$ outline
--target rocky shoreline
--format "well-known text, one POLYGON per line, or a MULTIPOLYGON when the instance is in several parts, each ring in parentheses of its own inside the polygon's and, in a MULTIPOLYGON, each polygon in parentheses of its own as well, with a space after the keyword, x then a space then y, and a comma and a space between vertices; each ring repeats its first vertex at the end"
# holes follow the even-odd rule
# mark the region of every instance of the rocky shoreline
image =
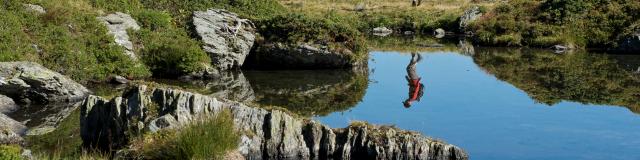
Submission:
MULTIPOLYGON (((149 132, 153 132, 168 128, 176 128, 188 123, 197 116, 205 114, 216 114, 226 109, 232 112, 236 128, 242 133, 241 140, 238 150, 247 159, 348 159, 356 158, 379 159, 468 159, 468 155, 461 149, 452 145, 425 137, 417 133, 384 126, 376 126, 365 124, 358 125, 354 124, 347 128, 333 129, 316 121, 301 119, 278 110, 268 110, 250 107, 238 102, 218 99, 211 97, 179 90, 158 88, 154 89, 143 86, 136 86, 121 96, 109 100, 95 96, 89 96, 83 103, 81 107, 81 133, 85 147, 96 147, 105 149, 126 148, 127 143, 132 136, 149 132)), ((126 153, 126 150, 118 153, 126 153)))

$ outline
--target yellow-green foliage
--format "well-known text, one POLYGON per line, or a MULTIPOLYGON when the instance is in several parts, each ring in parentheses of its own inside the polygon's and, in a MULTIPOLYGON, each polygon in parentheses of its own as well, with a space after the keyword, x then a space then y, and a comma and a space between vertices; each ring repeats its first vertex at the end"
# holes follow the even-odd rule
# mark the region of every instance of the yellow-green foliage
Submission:
POLYGON ((233 121, 230 111, 226 110, 213 117, 202 117, 182 128, 174 130, 165 130, 155 133, 145 135, 132 143, 132 149, 134 149, 134 156, 144 159, 220 159, 224 157, 225 153, 237 147, 239 140, 239 136, 234 128, 233 121))
POLYGON ((27 10, 22 5, 25 1, 11 0, 5 0, 0 6, 0 41, 0 61, 32 61, 40 63, 46 67, 69 76, 73 79, 83 81, 91 79, 102 80, 112 74, 116 74, 131 77, 144 77, 150 75, 144 66, 131 60, 124 53, 124 49, 113 42, 113 37, 107 34, 106 27, 96 19, 98 15, 95 9, 84 1, 66 0, 33 0, 32 3, 42 5, 48 12, 41 14, 27 10))
POLYGON ((486 45, 531 46, 546 47, 557 44, 576 45, 580 47, 616 47, 617 43, 627 38, 629 34, 639 29, 640 19, 640 1, 618 0, 514 0, 497 5, 493 10, 487 13, 478 21, 470 26, 470 30, 476 32, 478 41, 486 45))
POLYGON ((21 147, 14 145, 0 145, 0 160, 22 160, 21 151, 22 151, 21 147))

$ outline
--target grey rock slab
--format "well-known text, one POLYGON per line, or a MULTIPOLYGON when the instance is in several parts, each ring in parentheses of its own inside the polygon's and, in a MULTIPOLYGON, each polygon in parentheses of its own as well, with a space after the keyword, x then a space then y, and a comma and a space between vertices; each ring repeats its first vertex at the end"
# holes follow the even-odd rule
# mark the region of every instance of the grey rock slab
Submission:
POLYGON ((43 104, 51 102, 68 102, 79 101, 86 97, 90 91, 83 86, 79 84, 67 77, 56 72, 50 70, 36 63, 30 62, 0 62, 0 84, 0 93, 14 99, 14 101, 25 101, 43 104))
POLYGON ((96 18, 104 23, 108 29, 108 33, 113 35, 116 43, 117 44, 125 48, 125 54, 134 60, 137 60, 137 56, 134 53, 133 43, 129 39, 127 31, 129 29, 135 30, 139 30, 141 28, 134 19, 129 15, 124 13, 118 12, 114 12, 116 13, 109 14, 105 16, 98 17, 96 18))
POLYGON ((203 49, 210 55, 214 67, 220 70, 227 70, 240 67, 242 66, 254 43, 255 39, 255 28, 253 23, 249 20, 240 18, 237 14, 221 9, 210 9, 205 11, 195 11, 193 14, 193 24, 198 35, 204 43, 203 49))

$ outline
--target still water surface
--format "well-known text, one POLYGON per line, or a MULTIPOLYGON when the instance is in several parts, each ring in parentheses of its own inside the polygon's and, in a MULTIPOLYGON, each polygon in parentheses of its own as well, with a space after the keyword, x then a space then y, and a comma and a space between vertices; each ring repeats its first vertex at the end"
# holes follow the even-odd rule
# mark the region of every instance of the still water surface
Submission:
MULTIPOLYGON (((511 159, 640 159, 640 115, 625 107, 638 108, 638 86, 630 86, 638 83, 632 72, 623 69, 606 56, 576 53, 575 55, 561 55, 538 53, 547 58, 531 58, 529 53, 503 53, 499 51, 485 53, 491 57, 484 57, 487 62, 506 57, 527 58, 520 62, 506 62, 502 65, 490 64, 483 64, 484 68, 478 64, 483 55, 467 56, 451 52, 432 52, 420 53, 423 59, 416 65, 416 72, 421 78, 420 82, 424 85, 423 95, 418 102, 413 102, 409 108, 405 108, 402 102, 410 97, 410 88, 406 79, 407 72, 406 68, 412 58, 411 54, 394 52, 371 52, 369 64, 369 83, 362 101, 347 111, 335 112, 325 116, 317 116, 317 119, 333 127, 345 127, 352 121, 366 121, 376 124, 390 124, 405 129, 418 131, 424 134, 459 146, 466 150, 472 159, 484 160, 511 159), (555 65, 565 65, 567 68, 537 67, 533 66, 546 64, 555 65), (505 78, 533 92, 528 93, 505 80, 505 78), (541 78, 536 76, 560 76, 555 81, 541 78), (549 72, 553 74, 533 74, 534 70, 549 72), (605 85, 614 86, 607 89, 596 88, 605 85), (540 84, 553 84, 557 86, 534 86, 540 84), (549 91, 538 91, 537 88, 550 88, 549 91), (541 92, 545 92, 552 95, 536 96, 541 92), (576 93, 555 93, 569 90, 576 93), (495 77, 503 73, 503 80, 495 77), (589 71, 574 70, 581 67, 589 71), (548 97, 537 100, 531 97, 548 97), (589 89, 590 85, 594 85, 595 89, 589 89), (593 82, 587 79, 598 79, 593 82), (504 75, 524 77, 508 77, 504 75)), ((636 67, 640 66, 640 62, 635 61, 636 67)))
POLYGON ((415 76, 407 67, 412 59, 412 53, 390 52, 371 52, 368 67, 362 70, 284 71, 248 71, 224 75, 218 80, 206 81, 178 82, 157 80, 157 82, 180 86, 206 94, 266 106, 280 106, 300 115, 313 117, 332 127, 344 127, 353 121, 367 121, 374 124, 393 125, 403 129, 413 130, 458 146, 467 151, 472 160, 582 159, 607 160, 611 159, 640 160, 640 87, 640 56, 576 53, 556 54, 545 51, 510 49, 478 49, 474 52, 461 54, 456 51, 440 51, 418 52, 423 59, 415 64, 415 76), (408 107, 403 104, 408 98, 416 100, 408 107), (407 81, 408 77, 420 77, 419 81, 407 81), (410 83, 417 84, 423 88, 410 88, 410 83))

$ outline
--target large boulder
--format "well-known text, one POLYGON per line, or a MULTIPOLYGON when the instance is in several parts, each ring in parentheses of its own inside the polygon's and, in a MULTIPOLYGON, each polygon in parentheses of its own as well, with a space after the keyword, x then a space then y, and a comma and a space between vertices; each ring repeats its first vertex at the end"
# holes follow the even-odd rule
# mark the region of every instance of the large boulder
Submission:
POLYGON ((58 73, 50 70, 36 63, 30 62, 0 62, 0 94, 2 94, 12 98, 16 101, 23 102, 32 102, 40 104, 43 104, 51 102, 68 102, 79 101, 85 98, 89 92, 85 87, 77 83, 69 78, 58 73))
POLYGON ((98 16, 98 20, 102 21, 106 26, 108 30, 108 33, 113 35, 116 43, 121 46, 125 47, 125 54, 134 60, 137 60, 137 56, 134 53, 133 43, 129 39, 127 31, 129 29, 135 30, 139 30, 141 28, 134 19, 130 15, 119 12, 109 14, 105 16, 99 17, 98 16))
POLYGON ((193 17, 193 24, 195 27, 196 32, 204 44, 203 48, 210 56, 214 67, 220 70, 226 70, 241 67, 244 63, 245 59, 249 53, 254 43, 255 37, 255 28, 252 22, 246 19, 241 19, 234 13, 221 9, 211 9, 204 11, 195 11, 193 17))
POLYGON ((250 107, 234 101, 221 100, 211 97, 173 89, 149 89, 144 86, 139 86, 119 97, 108 100, 99 97, 91 96, 86 99, 81 109, 81 136, 86 147, 96 147, 104 149, 117 149, 122 147, 136 134, 129 134, 147 130, 156 131, 169 128, 178 128, 205 114, 216 114, 224 110, 231 110, 235 127, 241 135, 238 151, 248 159, 412 159, 465 160, 469 158, 463 150, 453 145, 422 136, 418 133, 406 131, 391 127, 384 127, 362 124, 340 129, 333 129, 316 121, 300 119, 278 110, 268 110, 250 107))
POLYGON ((460 31, 465 31, 467 26, 471 23, 478 19, 478 18, 482 16, 482 13, 479 7, 478 6, 474 6, 464 11, 463 15, 460 18, 459 26, 460 31))
POLYGON ((258 44, 255 51, 248 60, 250 68, 271 69, 325 69, 348 68, 364 66, 366 63, 366 59, 358 59, 356 54, 350 50, 346 49, 341 49, 331 50, 327 45, 304 43, 295 44, 275 43, 268 43, 258 44))

